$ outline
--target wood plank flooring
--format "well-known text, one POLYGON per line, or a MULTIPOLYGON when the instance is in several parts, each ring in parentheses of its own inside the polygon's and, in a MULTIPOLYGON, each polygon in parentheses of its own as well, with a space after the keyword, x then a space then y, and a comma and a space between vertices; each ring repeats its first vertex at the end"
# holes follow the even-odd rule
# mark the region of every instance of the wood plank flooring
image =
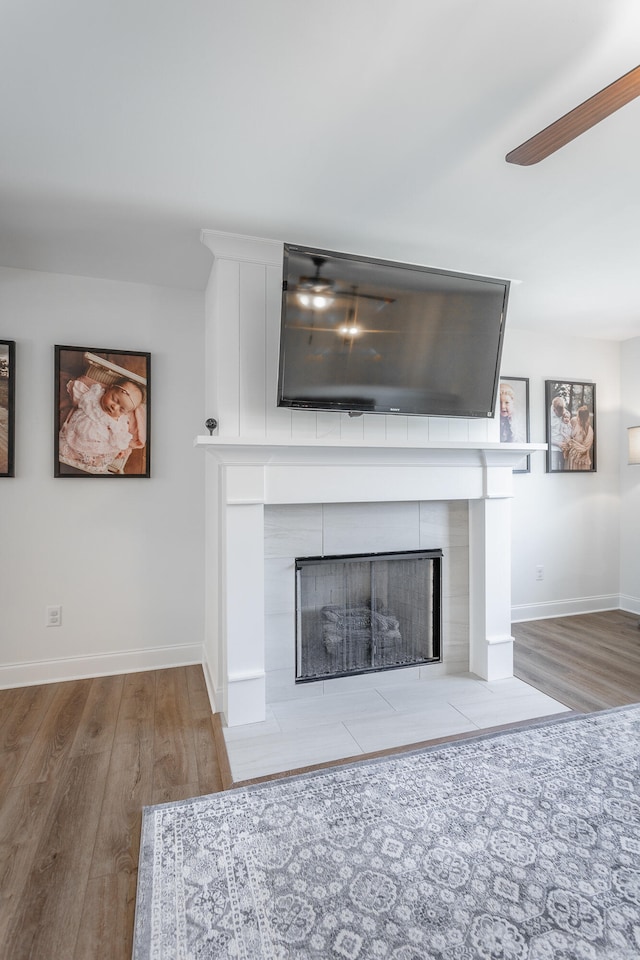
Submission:
MULTIPOLYGON (((129 960, 131 955, 142 806, 215 792, 232 785, 218 718, 212 719, 201 667, 190 667, 0 691, 0 960, 129 960)), ((640 632, 635 615, 613 612, 514 625, 516 676, 576 710, 588 711, 640 701, 640 632)))
POLYGON ((0 959, 5 960, 129 960, 131 954, 142 806, 214 792, 223 789, 212 719, 201 667, 189 667, 0 691, 0 959))
POLYGON ((517 677, 577 711, 590 712, 640 701, 640 633, 638 616, 621 611, 606 611, 597 613, 512 624, 512 633, 515 639, 514 672, 517 677))

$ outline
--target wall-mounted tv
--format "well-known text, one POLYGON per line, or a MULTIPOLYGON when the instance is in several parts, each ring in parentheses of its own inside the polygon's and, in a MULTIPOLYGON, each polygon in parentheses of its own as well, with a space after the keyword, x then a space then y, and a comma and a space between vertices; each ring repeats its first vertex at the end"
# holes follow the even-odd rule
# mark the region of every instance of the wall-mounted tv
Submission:
POLYGON ((509 281, 285 244, 283 273, 278 405, 299 409, 473 418, 494 417, 509 287, 509 281))

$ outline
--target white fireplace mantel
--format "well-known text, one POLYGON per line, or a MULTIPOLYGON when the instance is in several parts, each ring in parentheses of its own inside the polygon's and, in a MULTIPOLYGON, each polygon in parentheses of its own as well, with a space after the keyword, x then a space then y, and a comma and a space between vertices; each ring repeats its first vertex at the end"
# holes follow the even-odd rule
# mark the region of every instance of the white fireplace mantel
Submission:
POLYGON ((229 726, 264 720, 266 708, 264 618, 264 505, 273 504, 463 500, 469 501, 470 670, 488 681, 513 675, 513 639, 511 635, 511 538, 510 501, 513 494, 513 471, 525 456, 547 448, 544 444, 502 444, 498 442, 427 442, 422 444, 308 439, 288 441, 199 435, 194 444, 211 455, 216 466, 217 508, 217 629, 221 658, 215 693, 229 726))
POLYGON ((347 462, 396 461, 406 458, 412 462, 420 462, 433 464, 444 463, 466 466, 484 463, 491 465, 516 466, 523 457, 532 452, 546 449, 546 444, 525 443, 519 444, 508 444, 492 441, 481 443, 474 441, 434 441, 417 444, 407 441, 381 442, 310 438, 286 441, 281 438, 274 440, 202 435, 195 438, 194 446, 207 448, 223 462, 282 462, 289 463, 297 461, 326 463, 333 462, 347 462))
POLYGON ((545 444, 505 444, 497 442, 435 442, 416 445, 408 442, 382 443, 308 439, 294 441, 201 436, 195 439, 195 446, 206 449, 227 471, 226 497, 228 503, 246 501, 240 477, 247 478, 247 468, 265 468, 264 489, 256 496, 259 503, 302 503, 380 501, 418 499, 471 499, 512 496, 512 470, 531 452, 547 449, 545 444))

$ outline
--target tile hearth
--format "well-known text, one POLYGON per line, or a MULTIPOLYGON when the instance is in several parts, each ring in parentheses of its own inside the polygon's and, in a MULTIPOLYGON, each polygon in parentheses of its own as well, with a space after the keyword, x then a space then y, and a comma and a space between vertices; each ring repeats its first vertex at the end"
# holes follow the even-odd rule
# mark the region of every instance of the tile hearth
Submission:
POLYGON ((485 682, 470 673, 426 680, 416 679, 401 681, 396 673, 377 674, 376 687, 359 689, 356 681, 347 692, 325 694, 305 699, 274 702, 267 705, 267 719, 262 722, 223 729, 233 780, 237 782, 303 767, 466 732, 566 712, 569 708, 516 678, 485 682))

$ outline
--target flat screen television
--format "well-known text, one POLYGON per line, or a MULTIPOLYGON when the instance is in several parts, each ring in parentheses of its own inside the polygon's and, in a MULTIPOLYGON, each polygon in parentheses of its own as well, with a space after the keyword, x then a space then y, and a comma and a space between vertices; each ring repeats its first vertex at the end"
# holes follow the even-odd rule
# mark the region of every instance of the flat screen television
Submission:
POLYGON ((509 281, 285 244, 282 292, 282 311, 278 387, 278 406, 312 410, 473 418, 493 418, 495 411, 509 287, 509 281))

